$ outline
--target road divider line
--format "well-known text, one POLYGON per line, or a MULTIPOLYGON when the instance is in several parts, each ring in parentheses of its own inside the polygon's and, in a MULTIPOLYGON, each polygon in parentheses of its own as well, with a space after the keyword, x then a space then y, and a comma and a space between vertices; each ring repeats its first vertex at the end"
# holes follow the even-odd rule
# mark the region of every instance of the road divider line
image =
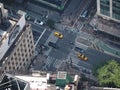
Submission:
POLYGON ((44 29, 44 30, 40 36, 35 44, 36 47, 37 45, 45 32, 46 32, 46 29, 44 29))

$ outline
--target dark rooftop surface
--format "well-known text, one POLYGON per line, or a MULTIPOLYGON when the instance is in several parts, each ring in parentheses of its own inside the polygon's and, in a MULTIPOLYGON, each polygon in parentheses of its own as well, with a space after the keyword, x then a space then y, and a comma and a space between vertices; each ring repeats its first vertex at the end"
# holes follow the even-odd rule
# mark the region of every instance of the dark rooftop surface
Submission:
POLYGON ((109 34, 120 38, 120 23, 110 20, 107 20, 100 17, 96 15, 95 16, 91 22, 90 23, 90 24, 98 29, 98 30, 109 34))
POLYGON ((17 78, 11 77, 13 76, 4 75, 1 81, 0 82, 0 90, 24 90, 25 86, 26 87, 27 84, 28 83, 17 78))
POLYGON ((11 24, 7 19, 6 22, 2 24, 0 24, 0 29, 4 31, 7 31, 8 29, 11 25, 11 24))

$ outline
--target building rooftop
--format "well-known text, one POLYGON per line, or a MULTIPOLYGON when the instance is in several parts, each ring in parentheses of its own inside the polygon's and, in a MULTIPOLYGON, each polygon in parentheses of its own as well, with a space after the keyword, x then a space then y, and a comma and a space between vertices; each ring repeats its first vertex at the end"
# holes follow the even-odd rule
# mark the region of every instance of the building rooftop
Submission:
POLYGON ((1 79, 0 82, 0 90, 30 90, 29 87, 30 89, 29 83, 23 80, 13 76, 9 74, 4 74, 1 79))
POLYGON ((29 75, 16 75, 15 77, 19 78, 26 81, 29 82, 30 85, 30 90, 55 90, 55 85, 48 85, 48 82, 50 77, 50 74, 49 73, 43 72, 42 71, 33 71, 32 74, 29 74, 29 75), (51 88, 52 88, 52 89, 51 88), (53 88, 54 88, 54 89, 53 88))
POLYGON ((29 82, 30 86, 30 90, 38 90, 36 89, 41 90, 46 90, 47 88, 47 78, 43 77, 33 76, 14 76, 16 77, 26 81, 27 82, 29 82))
POLYGON ((3 8, 5 7, 2 5, 4 4, 0 3, 0 64, 1 66, 1 62, 2 58, 6 55, 6 53, 10 52, 7 50, 11 50, 10 48, 11 46, 14 47, 14 45, 17 40, 19 35, 23 29, 25 25, 26 21, 25 20, 25 14, 20 12, 19 13, 15 13, 17 14, 13 17, 8 16, 7 10, 3 8))
POLYGON ((100 17, 96 15, 95 16, 91 22, 90 21, 90 25, 94 27, 94 29, 104 32, 109 34, 120 38, 120 29, 119 31, 120 27, 120 23, 110 20, 109 21, 100 17))

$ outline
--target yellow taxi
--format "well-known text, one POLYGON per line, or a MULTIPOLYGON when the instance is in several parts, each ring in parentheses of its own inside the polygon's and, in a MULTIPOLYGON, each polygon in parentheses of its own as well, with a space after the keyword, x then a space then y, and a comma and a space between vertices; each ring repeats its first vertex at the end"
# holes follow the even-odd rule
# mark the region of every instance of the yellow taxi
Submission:
POLYGON ((78 53, 78 58, 83 59, 81 60, 87 61, 88 59, 86 56, 80 53, 78 53))
POLYGON ((62 39, 63 38, 63 34, 61 34, 61 33, 56 31, 55 33, 54 31, 54 35, 59 38, 62 39))

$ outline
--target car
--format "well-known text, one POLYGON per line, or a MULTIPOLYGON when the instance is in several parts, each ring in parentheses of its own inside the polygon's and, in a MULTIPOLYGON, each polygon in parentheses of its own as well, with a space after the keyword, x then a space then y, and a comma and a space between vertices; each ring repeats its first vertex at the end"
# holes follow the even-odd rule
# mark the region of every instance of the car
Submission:
POLYGON ((37 19, 36 20, 35 18, 34 23, 42 26, 44 23, 41 21, 37 19))
POLYGON ((50 42, 49 41, 48 45, 56 49, 60 48, 59 47, 56 43, 50 42))
POLYGON ((85 52, 82 48, 76 47, 73 49, 78 52, 83 53, 85 52))
POLYGON ((59 32, 55 31, 54 34, 55 36, 61 39, 63 38, 63 34, 62 34, 59 32))
POLYGON ((25 17, 26 20, 30 20, 32 18, 30 16, 26 14, 25 17))
POLYGON ((87 58, 84 54, 78 53, 78 58, 83 59, 81 60, 87 61, 88 60, 88 56, 87 58))

